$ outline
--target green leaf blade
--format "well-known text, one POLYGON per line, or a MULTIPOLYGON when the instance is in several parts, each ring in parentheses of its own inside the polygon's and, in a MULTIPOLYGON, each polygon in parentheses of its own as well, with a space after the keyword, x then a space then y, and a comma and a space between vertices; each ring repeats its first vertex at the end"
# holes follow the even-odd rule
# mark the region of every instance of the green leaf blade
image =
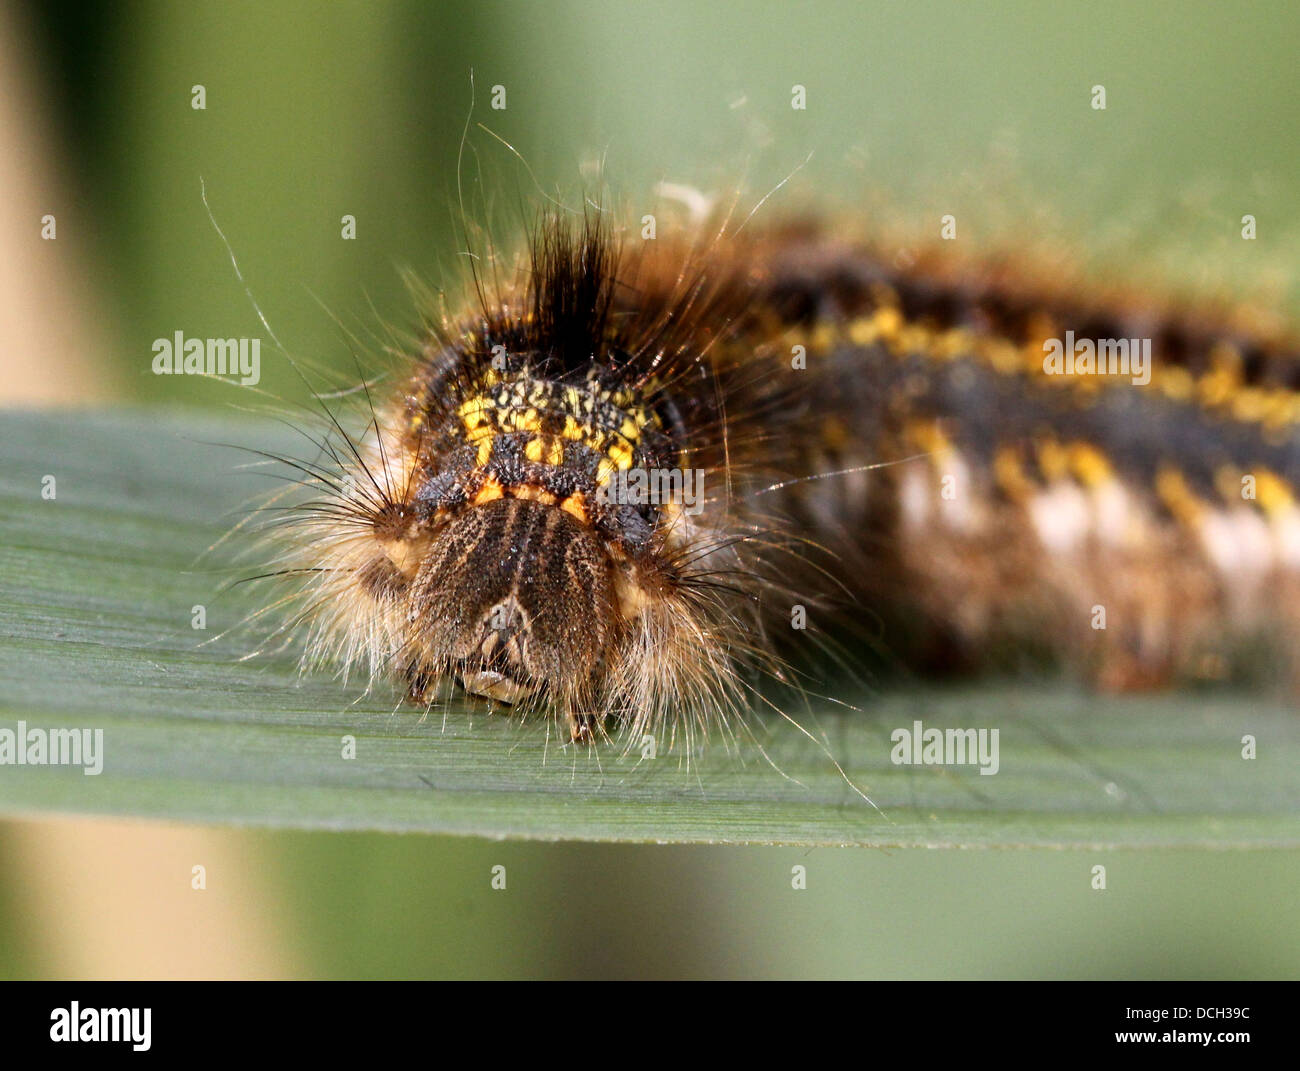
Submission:
POLYGON ((801 720, 826 748, 776 718, 755 718, 755 741, 688 757, 623 755, 615 748, 574 749, 543 722, 524 723, 467 701, 427 714, 402 702, 395 686, 365 694, 324 674, 301 678, 291 653, 241 660, 258 646, 246 631, 221 636, 268 597, 255 583, 229 587, 232 572, 220 553, 208 553, 270 485, 245 467, 250 457, 211 443, 236 441, 258 449, 301 451, 303 441, 275 422, 150 412, 109 413, 0 413, 0 727, 103 729, 104 771, 89 777, 78 767, 0 765, 0 812, 89 813, 316 829, 438 832, 480 836, 629 841, 999 847, 1300 846, 1300 721, 1286 703, 1233 695, 1101 699, 1072 692, 999 685, 849 697, 864 713, 817 709, 801 720), (999 728, 1000 770, 982 777, 976 767, 911 767, 892 764, 890 732, 919 720, 929 727, 999 728), (190 629, 191 606, 207 606, 208 632, 190 629), (57 499, 41 499, 41 477, 56 476, 57 499), (1245 733, 1259 742, 1256 760, 1240 756, 1245 733), (846 781, 827 752, 876 804, 867 804, 846 781), (356 758, 343 759, 343 737, 355 737, 356 758))

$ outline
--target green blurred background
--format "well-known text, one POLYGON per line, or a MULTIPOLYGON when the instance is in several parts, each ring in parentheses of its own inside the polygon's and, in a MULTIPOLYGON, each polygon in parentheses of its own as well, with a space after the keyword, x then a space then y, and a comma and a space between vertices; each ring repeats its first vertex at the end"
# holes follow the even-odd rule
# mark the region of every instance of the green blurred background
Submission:
MULTIPOLYGON (((250 288, 289 351, 346 377, 353 360, 342 325, 360 334, 415 324, 400 273, 409 268, 436 287, 462 284, 456 165, 476 84, 462 175, 471 218, 511 234, 551 195, 573 205, 595 190, 638 218, 661 179, 740 199, 742 213, 793 172, 763 212, 775 215, 819 205, 922 230, 950 211, 974 246, 1070 235, 1094 269, 1158 270, 1175 285, 1227 291, 1295 307, 1300 11, 1294 4, 1043 5, 800 3, 277 3, 53 3, 2 10, 0 58, 21 90, 9 104, 20 174, 6 208, 28 228, 47 211, 59 216, 57 273, 78 295, 84 347, 23 348, 2 333, 9 401, 244 405, 235 391, 191 378, 150 375, 151 341, 179 329, 197 338, 263 334, 199 198, 200 177, 250 288), (1259 241, 1239 241, 1240 216, 1259 219, 1259 241), (357 240, 340 240, 342 215, 357 217, 357 240), (807 86, 807 111, 790 108, 793 84, 807 86), (1089 107, 1092 85, 1106 86, 1107 110, 1089 107), (506 86, 506 109, 490 108, 492 86, 506 86), (193 85, 205 86, 206 110, 191 108, 193 85)), ((0 976, 137 973, 327 976, 540 976, 1223 977, 1300 975, 1300 855, 1289 853, 900 852, 492 843, 435 838, 213 831, 124 823, 44 821, 0 825, 0 976), (201 918, 150 884, 174 879, 181 899, 204 852, 219 860, 201 918), (53 894, 62 911, 86 910, 79 925, 41 913, 53 894), (1107 864, 1109 890, 1091 891, 1090 866, 1107 864), (509 888, 492 892, 489 869, 505 864, 509 888), (791 890, 793 865, 808 867, 808 890, 791 890)), ((276 398, 302 395, 286 364, 264 348, 262 386, 276 398)))

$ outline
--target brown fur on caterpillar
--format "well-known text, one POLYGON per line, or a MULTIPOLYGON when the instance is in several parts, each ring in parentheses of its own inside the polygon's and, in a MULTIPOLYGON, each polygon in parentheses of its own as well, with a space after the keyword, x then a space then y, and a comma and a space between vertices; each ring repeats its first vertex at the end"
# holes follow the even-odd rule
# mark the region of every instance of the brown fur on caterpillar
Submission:
POLYGON ((999 270, 921 260, 901 269, 891 256, 802 227, 696 243, 620 241, 598 216, 574 223, 552 218, 539 229, 518 280, 437 325, 410 361, 399 392, 373 406, 373 429, 320 480, 326 497, 301 507, 286 558, 309 576, 299 617, 311 626, 306 659, 404 675, 412 700, 429 704, 444 684, 561 719, 573 741, 588 741, 614 725, 630 739, 734 731, 763 674, 786 676, 776 639, 790 634, 790 610, 840 586, 884 622, 883 643, 908 665, 945 673, 1033 648, 1073 663, 1102 685, 1131 688, 1234 673, 1242 646, 1270 631, 1282 655, 1295 644, 1300 517, 1291 488, 1300 476, 1300 361, 1285 335, 1137 300, 1129 304, 1036 287, 999 270), (1091 340, 1150 339, 1150 379, 1046 370, 1044 344, 1069 332, 1091 340), (695 496, 685 474, 703 474, 695 496))
POLYGON ((350 465, 349 493, 331 495, 323 509, 296 518, 309 529, 300 562, 312 571, 309 660, 367 661, 372 673, 395 667, 406 675, 412 699, 424 703, 449 678, 476 695, 557 712, 574 740, 588 740, 612 718, 636 737, 668 727, 668 737, 716 728, 728 732, 746 703, 746 667, 772 662, 758 609, 767 561, 753 547, 781 541, 727 501, 728 483, 763 446, 739 434, 730 412, 749 412, 759 421, 783 387, 732 347, 731 325, 744 319, 751 289, 741 265, 701 262, 624 258, 603 225, 592 218, 575 231, 553 223, 540 230, 522 289, 482 301, 476 314, 448 324, 424 349, 402 393, 377 411, 376 429, 350 465), (705 472, 702 500, 687 502, 680 492, 645 501, 617 492, 630 476, 683 473, 705 472))

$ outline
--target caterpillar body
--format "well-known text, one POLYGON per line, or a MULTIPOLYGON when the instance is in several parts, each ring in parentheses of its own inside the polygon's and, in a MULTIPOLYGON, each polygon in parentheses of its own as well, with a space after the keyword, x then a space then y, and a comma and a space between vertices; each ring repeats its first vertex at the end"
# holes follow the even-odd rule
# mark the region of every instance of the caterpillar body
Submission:
POLYGON ((768 678, 788 680, 807 616, 857 616, 892 660, 923 674, 1055 659, 1106 687, 1131 688, 1235 677, 1254 664, 1284 668, 1294 647, 1300 553, 1300 365, 1294 339, 1274 321, 1049 286, 999 265, 954 264, 938 253, 904 258, 805 224, 693 241, 620 239, 600 216, 541 223, 514 283, 478 287, 475 301, 432 322, 370 408, 370 430, 331 452, 331 464, 304 463, 321 495, 293 511, 283 561, 305 579, 294 623, 309 627, 305 659, 402 677, 412 700, 426 704, 453 687, 557 719, 576 742, 615 732, 692 743, 699 734, 733 732, 768 678))

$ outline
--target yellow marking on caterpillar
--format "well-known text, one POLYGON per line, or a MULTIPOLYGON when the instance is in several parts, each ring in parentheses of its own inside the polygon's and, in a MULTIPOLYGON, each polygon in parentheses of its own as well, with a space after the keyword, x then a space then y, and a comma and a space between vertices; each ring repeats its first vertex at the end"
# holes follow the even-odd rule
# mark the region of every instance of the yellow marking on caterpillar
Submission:
MULTIPOLYGON (((559 402, 565 420, 559 438, 582 444, 609 457, 618 468, 630 468, 633 449, 641 440, 643 428, 657 421, 655 415, 640 407, 626 414, 619 429, 613 433, 582 420, 580 414, 594 413, 593 396, 576 387, 566 386, 557 397, 546 383, 513 382, 492 394, 480 395, 462 402, 458 410, 469 443, 480 442, 503 431, 531 432, 540 437, 545 413, 556 413, 555 402, 559 402), (627 442, 610 445, 610 434, 622 437, 627 442)), ((524 448, 530 460, 561 464, 563 456, 562 445, 546 445, 535 440, 524 448)), ((634 400, 627 390, 601 393, 600 401, 625 410, 634 400)), ((480 449, 480 463, 485 463, 490 453, 480 449)))
POLYGON ((541 418, 537 409, 531 407, 525 410, 510 410, 503 414, 501 420, 502 426, 512 428, 518 431, 529 431, 535 433, 541 431, 541 418))
POLYGON ((532 484, 517 484, 505 490, 509 497, 534 501, 548 505, 556 505, 557 499, 555 494, 545 489, 532 484))
POLYGON ((1098 449, 1090 444, 1082 442, 1073 442, 1068 448, 1069 466, 1081 483, 1090 488, 1096 488, 1113 477, 1113 470, 1105 455, 1098 449))
MULTIPOLYGON (((854 345, 864 346, 882 342, 895 354, 921 354, 940 361, 969 354, 1005 376, 1026 372, 1040 382, 1087 397, 1109 386, 1121 386, 1123 381, 1107 376, 1048 376, 1043 367, 1042 340, 1059 335, 1059 326, 1042 315, 1033 322, 1022 346, 994 334, 979 335, 961 327, 939 331, 923 323, 906 321, 897 306, 897 296, 886 287, 876 298, 881 304, 869 315, 854 319, 843 330, 854 345)), ((1151 371, 1151 385, 1164 396, 1181 403, 1196 402, 1208 409, 1227 409, 1233 420, 1279 430, 1300 424, 1300 393, 1283 388, 1267 389, 1243 386, 1243 357, 1235 345, 1219 341, 1210 352, 1211 368, 1198 378, 1182 367, 1168 367, 1156 362, 1151 371)), ((815 327, 810 346, 827 345, 827 339, 815 327)))
POLYGON ((1282 478, 1268 470, 1261 469, 1256 474, 1256 498, 1260 506, 1267 514, 1274 515, 1292 507, 1295 500, 1290 488, 1282 478))
POLYGON ((1263 422, 1266 428, 1272 431, 1285 431, 1288 425, 1296 422, 1300 411, 1300 397, 1293 392, 1283 389, 1273 389, 1265 394, 1263 422))
POLYGON ((560 508, 574 517, 581 523, 585 524, 589 523, 584 497, 581 493, 576 493, 563 500, 560 504, 560 508))
POLYGON ((1157 475, 1156 482, 1156 494, 1174 517, 1188 526, 1195 526, 1203 516, 1207 508, 1206 503, 1191 490, 1182 472, 1169 466, 1162 466, 1157 475))
POLYGON ((1022 457, 1018 448, 1011 446, 1001 446, 996 452, 994 462, 994 474, 997 485, 1011 500, 1018 502, 1027 501, 1036 491, 1035 484, 1025 474, 1022 457))
POLYGON ((903 316, 899 309, 890 304, 876 310, 873 319, 879 336, 892 346, 895 342, 903 323, 903 316))
POLYGON ((633 448, 625 442, 616 440, 610 444, 605 455, 621 470, 631 469, 634 453, 633 448))
POLYGON ((1045 439, 1038 442, 1037 453, 1038 467, 1046 480, 1050 482, 1062 479, 1067 473, 1069 465, 1068 452, 1060 443, 1053 439, 1045 439))
POLYGON ((472 429, 478 427, 494 409, 493 404, 489 398, 482 396, 477 396, 462 403, 458 409, 458 413, 466 427, 472 429))
POLYGON ((1160 371, 1159 376, 1153 376, 1157 386, 1166 396, 1175 401, 1182 402, 1188 401, 1192 398, 1195 388, 1195 379, 1185 368, 1168 368, 1160 371))
POLYGON ((1206 373, 1196 383, 1196 390, 1199 401, 1207 407, 1218 407, 1231 400, 1236 401, 1234 394, 1239 391, 1240 381, 1234 370, 1223 368, 1216 368, 1206 373))
POLYGON ((953 452, 953 445, 943 431, 938 422, 917 420, 909 423, 907 427, 907 433, 920 449, 929 456, 932 467, 941 472, 953 452))
POLYGON ((1262 422, 1269 411, 1268 398, 1265 392, 1257 388, 1241 388, 1236 393, 1231 402, 1231 411, 1235 419, 1245 422, 1255 423, 1262 422))
POLYGON ((570 441, 583 442, 587 433, 590 429, 578 423, 572 415, 566 414, 565 419, 565 424, 561 434, 563 438, 570 441))
POLYGON ((538 436, 527 443, 525 447, 525 455, 528 460, 555 466, 562 465, 564 457, 562 441, 549 436, 538 436))
POLYGON ((840 334, 837 325, 827 322, 822 322, 815 326, 808 342, 808 349, 817 356, 827 353, 835 346, 840 334))
POLYGON ((848 335, 852 343, 858 346, 866 346, 875 342, 881 333, 874 317, 860 317, 852 322, 848 328, 848 335))
POLYGON ((944 332, 935 340, 934 349, 935 356, 941 359, 951 359, 972 352, 973 348, 973 340, 969 331, 961 328, 955 328, 944 332))
MULTIPOLYGON (((1021 350, 1013 344, 1003 339, 990 337, 982 341, 979 351, 993 368, 1001 374, 1010 375, 1020 371, 1022 365, 1021 350)), ((1058 377, 1064 379, 1070 377, 1058 377)))
POLYGON ((933 360, 936 356, 936 344, 938 336, 934 331, 922 325, 910 325, 904 324, 896 334, 894 343, 901 353, 919 353, 933 360))
POLYGON ((496 479, 488 479, 470 502, 470 506, 479 506, 504 497, 504 488, 496 479))

